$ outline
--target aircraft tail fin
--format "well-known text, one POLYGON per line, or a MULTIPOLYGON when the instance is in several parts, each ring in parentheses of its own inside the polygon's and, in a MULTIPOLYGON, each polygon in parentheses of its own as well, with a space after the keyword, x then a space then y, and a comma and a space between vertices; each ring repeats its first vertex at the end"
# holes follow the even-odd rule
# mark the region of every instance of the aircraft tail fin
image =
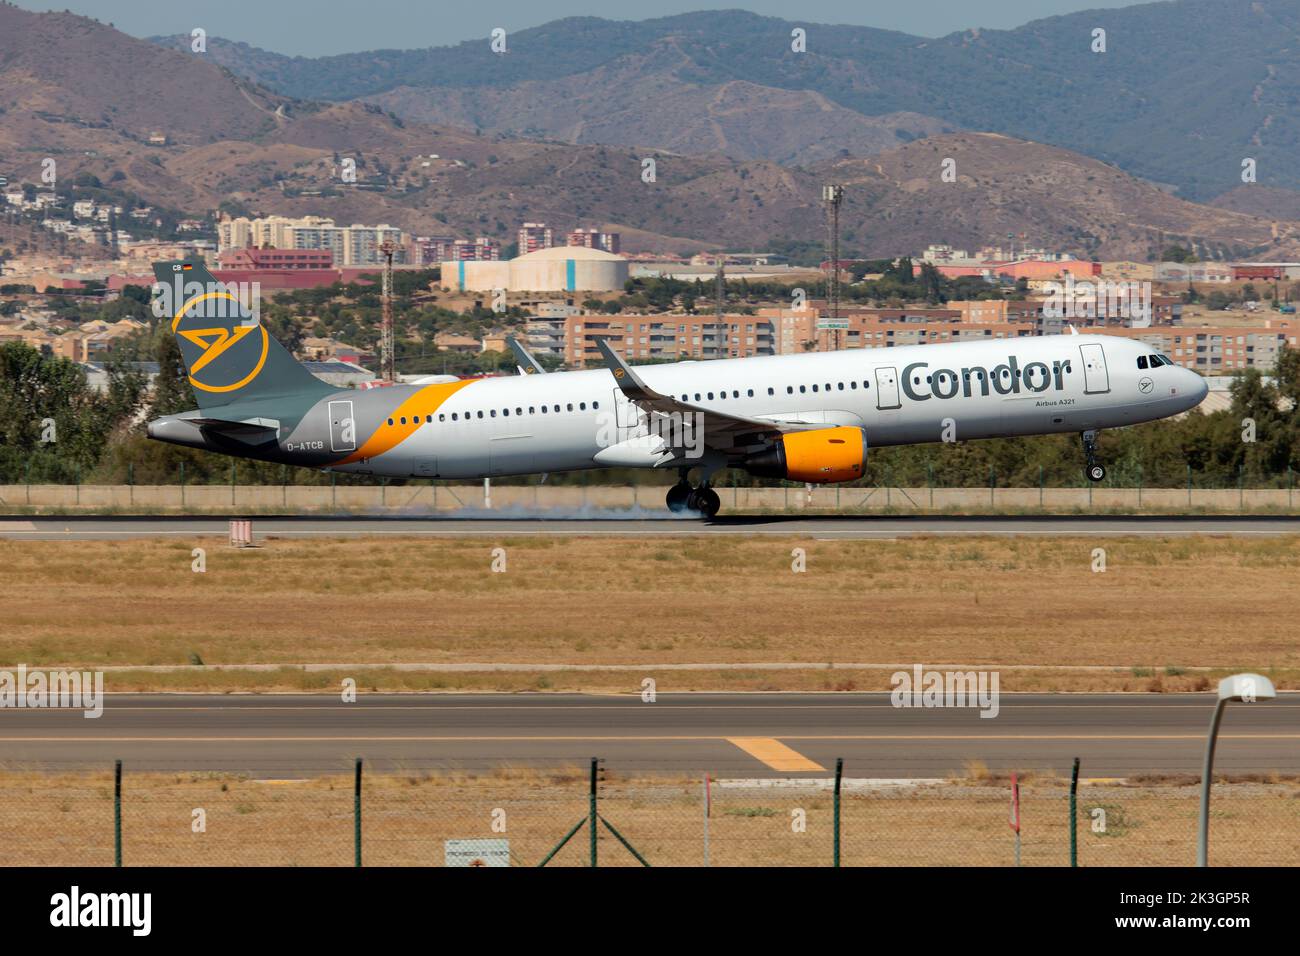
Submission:
POLYGON ((326 394, 334 389, 314 376, 271 336, 260 320, 260 287, 255 283, 223 283, 215 279, 200 259, 155 263, 154 313, 169 323, 200 408, 212 408, 264 398, 326 394))

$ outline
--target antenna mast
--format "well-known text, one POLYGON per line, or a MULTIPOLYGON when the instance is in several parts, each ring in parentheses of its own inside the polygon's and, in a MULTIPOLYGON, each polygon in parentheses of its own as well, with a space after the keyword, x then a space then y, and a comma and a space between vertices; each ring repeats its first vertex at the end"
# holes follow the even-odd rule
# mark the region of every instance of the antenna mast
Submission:
POLYGON ((379 249, 385 258, 382 279, 381 374, 382 380, 389 383, 395 382, 395 357, 392 302, 393 274, 393 258, 396 247, 392 240, 384 240, 379 249))
POLYGON ((840 287, 839 213, 843 198, 843 185, 828 184, 823 187, 822 199, 827 211, 827 251, 829 262, 829 270, 827 276, 827 316, 818 323, 819 328, 832 330, 833 335, 833 350, 840 350, 840 330, 848 325, 839 319, 840 287))

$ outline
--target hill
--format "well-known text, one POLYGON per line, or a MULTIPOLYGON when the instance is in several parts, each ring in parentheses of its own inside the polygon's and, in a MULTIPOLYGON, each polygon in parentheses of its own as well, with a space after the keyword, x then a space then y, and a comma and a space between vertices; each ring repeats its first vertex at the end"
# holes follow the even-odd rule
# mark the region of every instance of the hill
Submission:
MULTIPOLYGON (((628 251, 819 246, 825 233, 819 188, 830 179, 849 186, 843 220, 846 254, 893 255, 939 241, 975 247, 1011 232, 1076 254, 1145 259, 1173 240, 1209 255, 1286 255, 1295 252, 1297 223, 1190 203, 1108 164, 1062 149, 995 134, 942 131, 916 115, 895 120, 928 134, 864 158, 835 155, 801 166, 650 146, 572 143, 402 120, 372 103, 321 104, 274 95, 216 64, 159 48, 84 18, 0 8, 5 59, 0 59, 0 172, 14 182, 38 182, 41 156, 57 156, 61 178, 86 171, 112 189, 174 211, 326 215, 340 222, 388 223, 422 234, 490 235, 509 243, 520 221, 541 218, 560 231, 581 225, 621 231, 628 251), (946 157, 956 160, 957 182, 942 182, 939 163, 946 157), (343 158, 356 160, 357 183, 344 183, 339 174, 343 158), (150 145, 147 137, 158 130, 169 135, 168 145, 150 145), (647 158, 655 159, 654 179, 641 176, 647 158)), ((782 129, 783 103, 764 111, 764 92, 747 80, 732 80, 713 115, 720 135, 734 151, 744 145, 740 131, 767 117, 769 138, 794 148, 782 129), (745 120, 732 127, 722 120, 729 109, 745 120)), ((827 106, 864 135, 855 115, 827 106)), ((785 93, 811 104, 821 94, 785 93)), ((504 82, 495 93, 515 97, 504 82)), ((882 43, 905 42, 891 33, 882 43)))
MULTIPOLYGON (((1072 149, 1115 164, 1139 177, 1171 185, 1185 198, 1207 200, 1237 186, 1242 158, 1258 159, 1261 184, 1300 189, 1300 166, 1290 160, 1300 145, 1300 65, 1296 53, 1300 6, 1289 0, 1181 0, 1040 19, 1011 31, 971 30, 934 40, 865 27, 780 20, 739 11, 714 11, 632 22, 573 17, 509 35, 509 55, 492 54, 486 38, 437 49, 377 51, 319 58, 288 57, 211 40, 208 56, 239 73, 291 96, 320 99, 370 99, 407 117, 567 141, 634 145, 806 164, 845 149, 859 156, 938 129, 981 129, 1072 149), (807 30, 807 53, 791 52, 791 30, 807 30), (782 121, 783 133, 771 136, 773 114, 757 107, 765 97, 782 121), (1092 52, 1095 29, 1106 30, 1106 52, 1092 52)), ((161 38, 159 42, 188 50, 188 38, 161 38)))

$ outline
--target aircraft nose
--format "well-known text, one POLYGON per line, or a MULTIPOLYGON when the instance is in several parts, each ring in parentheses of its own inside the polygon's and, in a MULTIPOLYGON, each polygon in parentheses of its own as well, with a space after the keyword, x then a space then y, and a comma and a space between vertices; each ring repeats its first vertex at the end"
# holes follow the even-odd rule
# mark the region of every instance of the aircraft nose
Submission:
POLYGON ((1205 378, 1193 370, 1185 369, 1184 374, 1187 379, 1186 392, 1191 402, 1190 407, 1194 407, 1202 402, 1208 393, 1208 383, 1205 378))

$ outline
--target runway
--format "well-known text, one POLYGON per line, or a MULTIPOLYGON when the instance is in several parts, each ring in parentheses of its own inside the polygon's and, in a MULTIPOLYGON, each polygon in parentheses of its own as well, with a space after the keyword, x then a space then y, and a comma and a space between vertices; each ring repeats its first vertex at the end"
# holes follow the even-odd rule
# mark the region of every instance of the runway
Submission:
MULTIPOLYGON (((529 536, 691 537, 712 535, 775 536, 833 539, 890 539, 915 536, 1079 536, 1102 537, 1220 535, 1249 537, 1300 534, 1300 516, 1091 516, 1087 515, 1001 516, 722 516, 712 521, 683 518, 626 517, 614 511, 607 516, 564 519, 541 517, 473 517, 301 516, 252 518, 253 539, 382 536, 481 537, 495 538, 529 536)), ((129 540, 135 538, 186 539, 228 535, 228 519, 247 515, 198 517, 159 515, 155 516, 0 516, 0 538, 19 540, 129 540)))
MULTIPOLYGON (((374 695, 363 693, 355 704, 333 696, 110 695, 98 720, 73 710, 0 709, 0 766, 66 769, 110 766, 115 758, 134 771, 238 771, 272 779, 344 772, 359 755, 374 769, 488 769, 501 766, 568 767, 602 756, 611 770, 627 773, 710 773, 719 778, 823 776, 843 756, 847 777, 929 778, 961 773, 972 760, 996 770, 1053 770, 1064 773, 1078 755, 1086 777, 1129 777, 1145 774, 1199 774, 1213 695, 1001 695, 999 715, 989 720, 972 709, 898 709, 885 694, 662 694, 651 704, 632 696, 536 695, 374 695)), ((1285 694, 1271 702, 1228 705, 1220 735, 1215 771, 1240 774, 1300 773, 1300 694, 1285 694)))

